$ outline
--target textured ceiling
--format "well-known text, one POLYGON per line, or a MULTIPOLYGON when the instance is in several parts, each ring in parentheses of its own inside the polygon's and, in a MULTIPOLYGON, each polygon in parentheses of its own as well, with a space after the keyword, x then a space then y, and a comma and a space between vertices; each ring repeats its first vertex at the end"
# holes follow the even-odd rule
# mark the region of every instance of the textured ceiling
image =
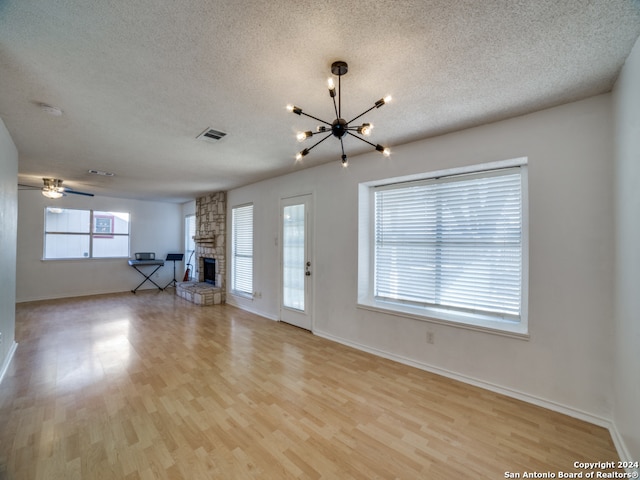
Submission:
MULTIPOLYGON (((350 72, 342 78, 343 117, 350 119, 388 93, 394 101, 362 118, 376 124, 371 141, 392 146, 518 115, 610 91, 640 31, 640 4, 632 0, 360 0, 356 1, 164 0, 109 1, 65 0, 0 0, 0 114, 18 148, 20 183, 40 185, 42 176, 63 178, 69 187, 102 195, 181 202, 211 191, 224 190, 333 160, 339 168, 339 141, 330 138, 296 165, 293 157, 302 147, 295 139, 295 131, 314 129, 316 121, 287 113, 285 105, 293 102, 311 114, 330 121, 336 116, 325 86, 333 60, 346 60, 350 72), (215 145, 194 138, 208 127, 229 133, 215 145), (38 101, 57 106, 65 113, 58 118, 41 112, 38 101), (88 168, 113 172, 114 178, 87 174, 88 168)), ((371 150, 367 145, 349 137, 344 143, 349 156, 371 150)))

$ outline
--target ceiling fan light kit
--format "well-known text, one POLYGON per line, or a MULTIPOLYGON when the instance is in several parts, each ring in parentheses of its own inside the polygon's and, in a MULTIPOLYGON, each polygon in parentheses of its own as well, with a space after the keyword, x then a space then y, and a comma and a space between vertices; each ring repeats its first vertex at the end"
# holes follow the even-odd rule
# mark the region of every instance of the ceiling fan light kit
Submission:
POLYGON ((384 97, 374 103, 375 105, 348 121, 342 118, 341 111, 341 77, 348 72, 348 64, 343 61, 335 61, 331 66, 331 73, 338 77, 337 92, 334 79, 330 76, 328 83, 329 94, 332 99, 336 118, 331 123, 306 113, 300 107, 288 104, 287 109, 294 114, 306 116, 323 123, 317 127, 316 132, 310 131, 300 132, 296 135, 299 142, 318 134, 327 133, 324 137, 310 147, 305 148, 296 155, 296 161, 300 161, 305 156, 314 148, 332 135, 340 140, 342 154, 341 159, 343 167, 348 166, 348 160, 344 150, 344 137, 350 135, 370 145, 387 157, 391 154, 389 148, 370 142, 362 137, 372 134, 373 125, 369 123, 353 126, 353 122, 372 110, 380 107, 391 101, 391 96, 384 97))
POLYGON ((47 190, 43 189, 42 191, 42 195, 50 199, 56 199, 61 198, 64 194, 61 192, 54 190, 47 190))
POLYGON ((50 199, 56 199, 61 198, 64 194, 64 187, 62 187, 62 179, 43 178, 44 186, 42 189, 42 195, 50 199))

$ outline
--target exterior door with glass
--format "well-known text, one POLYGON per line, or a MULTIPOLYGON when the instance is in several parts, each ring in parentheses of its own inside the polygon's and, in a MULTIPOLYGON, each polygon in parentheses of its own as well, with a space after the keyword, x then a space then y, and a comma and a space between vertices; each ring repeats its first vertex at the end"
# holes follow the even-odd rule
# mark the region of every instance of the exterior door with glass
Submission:
POLYGON ((313 283, 312 246, 312 195, 305 195, 282 199, 281 204, 281 227, 280 231, 281 239, 280 243, 281 247, 281 321, 312 331, 312 287, 313 283))

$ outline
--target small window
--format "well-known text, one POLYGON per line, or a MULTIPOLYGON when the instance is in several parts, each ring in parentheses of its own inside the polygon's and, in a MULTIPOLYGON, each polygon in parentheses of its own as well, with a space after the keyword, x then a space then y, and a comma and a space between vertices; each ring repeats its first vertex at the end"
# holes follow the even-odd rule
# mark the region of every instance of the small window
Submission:
POLYGON ((253 205, 246 205, 232 208, 232 260, 231 281, 233 293, 245 296, 252 296, 253 292, 253 205))
POLYGON ((360 228, 361 247, 366 256, 360 256, 359 302, 363 305, 444 321, 478 326, 526 334, 526 243, 525 166, 431 176, 422 179, 367 186, 369 217, 367 234, 360 228))
POLYGON ((61 259, 129 257, 129 232, 130 222, 129 213, 68 209, 45 207, 45 226, 44 259, 61 259))

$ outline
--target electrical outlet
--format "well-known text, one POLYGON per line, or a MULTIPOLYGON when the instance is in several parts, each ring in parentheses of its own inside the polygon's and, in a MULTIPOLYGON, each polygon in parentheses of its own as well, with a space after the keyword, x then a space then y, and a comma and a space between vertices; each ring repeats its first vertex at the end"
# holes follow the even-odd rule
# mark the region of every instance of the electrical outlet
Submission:
POLYGON ((434 333, 430 331, 427 331, 426 334, 426 342, 429 344, 434 344, 434 333))

